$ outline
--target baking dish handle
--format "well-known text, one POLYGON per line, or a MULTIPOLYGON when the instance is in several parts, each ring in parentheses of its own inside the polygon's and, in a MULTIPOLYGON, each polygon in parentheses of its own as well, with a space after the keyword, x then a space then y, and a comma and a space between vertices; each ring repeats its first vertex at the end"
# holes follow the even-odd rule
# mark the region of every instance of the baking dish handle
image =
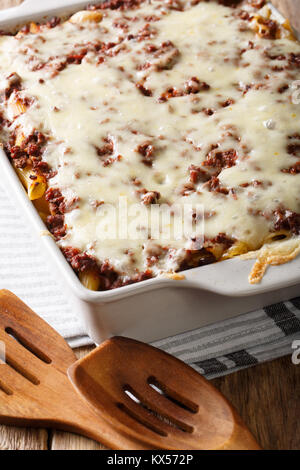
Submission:
POLYGON ((178 285, 183 287, 188 286, 228 296, 235 297, 246 296, 268 292, 296 285, 298 281, 295 278, 295 272, 299 271, 299 265, 300 259, 297 258, 290 262, 279 266, 269 268, 262 281, 257 284, 249 284, 249 275, 253 267, 255 260, 242 260, 238 257, 235 258, 189 270, 183 272, 184 277, 184 281, 178 281, 178 285))
MULTIPOLYGON (((25 21, 26 17, 35 16, 45 13, 45 14, 50 11, 61 10, 68 9, 68 7, 81 7, 85 6, 88 2, 80 0, 63 0, 63 4, 61 0, 43 0, 42 2, 39 0, 24 0, 22 3, 14 7, 9 8, 0 11, 0 23, 2 23, 16 19, 17 20, 25 21)), ((89 2, 93 3, 93 1, 89 2)))
POLYGON ((78 0, 64 0, 62 6, 62 1, 60 0, 43 0, 43 3, 39 0, 25 0, 18 6, 14 8, 18 8, 19 12, 25 9, 27 10, 29 7, 31 10, 34 9, 34 12, 42 10, 50 10, 67 6, 72 6, 78 4, 87 4, 87 2, 85 2, 78 0))

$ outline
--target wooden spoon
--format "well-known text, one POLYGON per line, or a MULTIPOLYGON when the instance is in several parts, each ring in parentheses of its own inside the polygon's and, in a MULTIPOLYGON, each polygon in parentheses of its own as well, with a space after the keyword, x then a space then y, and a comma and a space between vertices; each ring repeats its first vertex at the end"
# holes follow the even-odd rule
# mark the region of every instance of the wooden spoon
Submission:
POLYGON ((133 340, 115 337, 104 343, 83 359, 73 364, 76 358, 64 339, 14 295, 3 289, 0 293, 0 340, 4 342, 6 349, 6 363, 0 365, 0 423, 8 424, 57 428, 85 435, 96 440, 113 449, 259 449, 258 445, 235 411, 227 401, 214 387, 191 368, 175 358, 155 348, 133 340), (67 368, 75 389, 67 378, 67 368))

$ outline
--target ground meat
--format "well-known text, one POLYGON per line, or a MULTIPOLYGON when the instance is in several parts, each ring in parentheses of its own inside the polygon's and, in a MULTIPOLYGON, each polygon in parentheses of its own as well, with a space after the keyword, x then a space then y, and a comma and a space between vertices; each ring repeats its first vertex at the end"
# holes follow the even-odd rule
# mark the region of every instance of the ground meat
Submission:
POLYGON ((60 190, 57 188, 48 188, 45 194, 45 198, 46 200, 49 204, 49 208, 52 215, 60 215, 64 214, 66 207, 65 201, 60 190))
POLYGON ((190 182, 191 183, 186 183, 181 186, 180 187, 177 191, 178 194, 182 196, 188 196, 192 193, 196 191, 194 184, 190 182))
POLYGON ((74 255, 71 260, 71 262, 72 268, 78 272, 92 271, 96 271, 98 270, 98 266, 96 260, 92 256, 85 253, 81 253, 74 255))
POLYGON ((114 154, 114 147, 113 142, 110 138, 106 138, 102 140, 105 142, 103 146, 99 147, 96 146, 97 155, 99 156, 101 160, 104 167, 108 166, 117 161, 120 161, 122 158, 121 154, 113 157, 110 156, 114 154))
POLYGON ((18 146, 10 146, 8 143, 4 148, 8 156, 13 159, 14 163, 14 165, 18 168, 24 168, 27 166, 28 162, 28 157, 27 153, 18 146))
POLYGON ((267 0, 248 0, 248 3, 253 7, 259 9, 261 8, 265 5, 266 1, 267 0))
POLYGON ((296 163, 287 169, 283 169, 281 170, 283 173, 298 174, 300 173, 300 161, 297 161, 296 163))
POLYGON ((86 253, 80 252, 80 250, 72 247, 64 247, 62 251, 68 262, 77 273, 81 273, 89 271, 93 271, 99 276, 100 284, 100 290, 108 290, 117 288, 151 278, 153 276, 151 269, 141 273, 138 273, 130 278, 123 279, 115 270, 108 261, 99 264, 94 257, 86 253))
POLYGON ((124 286, 143 281, 149 279, 153 277, 153 272, 149 269, 145 271, 140 273, 139 273, 128 279, 123 279, 119 276, 116 281, 112 284, 110 288, 113 289, 124 286))
POLYGON ((201 82, 197 77, 193 77, 187 81, 184 85, 184 90, 185 94, 195 94, 201 91, 206 91, 210 89, 210 85, 209 85, 205 82, 201 82))
POLYGON ((152 28, 151 27, 149 23, 146 23, 138 32, 135 36, 131 37, 131 39, 135 39, 139 41, 147 40, 155 37, 156 34, 156 30, 152 28))
POLYGON ((238 89, 239 91, 243 92, 243 96, 244 95, 249 92, 248 91, 253 89, 254 90, 258 90, 266 87, 267 86, 263 83, 253 83, 247 84, 241 83, 243 84, 239 84, 238 89))
POLYGON ((163 93, 161 95, 158 99, 159 104, 160 103, 163 103, 167 101, 171 98, 180 97, 184 95, 184 93, 182 90, 178 90, 178 89, 174 87, 170 87, 163 93))
POLYGON ((165 4, 170 10, 183 11, 184 9, 182 2, 183 1, 177 0, 165 0, 165 4))
POLYGON ((289 84, 284 84, 277 88, 278 93, 282 94, 289 89, 289 84))
POLYGON ((160 20, 160 17, 155 15, 149 15, 144 17, 145 21, 150 22, 155 22, 160 20))
POLYGON ((282 230, 286 230, 294 234, 300 235, 300 214, 297 213, 290 210, 280 208, 273 213, 273 217, 274 221, 273 222, 274 230, 278 231, 282 230))
POLYGON ((48 180, 56 176, 57 172, 56 170, 51 169, 48 163, 34 157, 31 157, 31 161, 33 169, 38 173, 41 174, 48 180))
POLYGON ((287 149, 288 154, 292 155, 296 157, 300 157, 300 143, 296 142, 294 143, 288 144, 287 149))
POLYGON ((51 215, 47 217, 46 224, 50 232, 52 233, 56 240, 63 238, 66 234, 66 227, 64 223, 64 216, 62 215, 51 215))
POLYGON ((293 134, 288 136, 288 139, 291 140, 300 140, 300 133, 297 133, 297 132, 293 134))
POLYGON ((238 14, 239 18, 240 18, 245 21, 250 21, 252 17, 251 17, 250 13, 244 10, 240 10, 238 14))
POLYGON ((145 96, 152 96, 152 92, 151 90, 146 88, 143 83, 138 82, 136 85, 137 89, 145 96))
POLYGON ((300 68, 300 53, 294 54, 296 53, 290 53, 288 57, 288 61, 289 65, 293 68, 300 68))
POLYGON ((166 254, 167 248, 164 248, 160 245, 156 243, 152 242, 148 243, 145 247, 144 245, 144 250, 146 257, 147 262, 147 266, 150 267, 158 263, 161 258, 166 254))
POLYGON ((116 10, 126 10, 138 7, 144 0, 106 0, 106 1, 96 4, 91 4, 87 6, 87 10, 107 9, 116 10))
POLYGON ((240 4, 242 0, 218 0, 218 3, 225 6, 232 7, 236 7, 240 4))
POLYGON ((114 27, 122 29, 125 32, 127 32, 129 28, 129 24, 127 23, 125 19, 121 18, 117 18, 113 21, 113 25, 114 27))
POLYGON ((81 64, 81 63, 83 59, 86 55, 88 53, 88 49, 86 48, 84 48, 79 51, 75 51, 67 55, 67 59, 66 59, 68 64, 81 64))
POLYGON ((217 149, 214 149, 207 154, 206 159, 203 163, 203 165, 208 167, 215 168, 219 171, 223 169, 231 167, 235 165, 238 157, 237 153, 234 149, 230 149, 226 151, 221 151, 217 149))
POLYGON ((59 72, 65 69, 67 65, 67 60, 65 59, 57 63, 51 64, 52 70, 53 70, 51 74, 51 78, 53 78, 57 76, 59 72))
POLYGON ((53 28, 60 24, 61 22, 61 18, 55 16, 50 19, 50 20, 46 22, 46 26, 49 28, 53 28))
POLYGON ((28 158, 27 156, 23 156, 14 160, 15 167, 21 169, 25 168, 27 166, 28 162, 28 158))
POLYGON ((252 180, 254 181, 243 183, 242 183, 238 186, 245 188, 250 187, 248 186, 258 187, 263 185, 264 183, 262 181, 256 180, 252 180))
POLYGON ((264 25, 265 26, 264 28, 260 28, 260 36, 265 39, 276 39, 276 37, 279 26, 277 22, 273 20, 269 19, 260 18, 260 25, 264 25))
POLYGON ((106 143, 100 147, 96 147, 97 155, 102 158, 102 157, 106 157, 113 154, 114 150, 114 148, 113 141, 108 138, 104 138, 103 141, 106 143))
POLYGON ((17 73, 13 73, 7 77, 6 80, 6 85, 7 85, 3 92, 1 94, 3 98, 7 100, 11 95, 13 92, 17 90, 17 91, 21 89, 21 78, 17 73))
POLYGON ((186 250, 186 254, 184 259, 181 263, 178 270, 181 271, 209 264, 214 263, 216 260, 215 256, 209 251, 205 248, 203 248, 199 250, 186 250))
POLYGON ((160 193, 156 191, 139 190, 137 191, 140 195, 141 193, 141 200, 143 204, 147 206, 153 204, 157 204, 157 203, 160 198, 160 193))
POLYGON ((209 90, 210 86, 205 82, 201 81, 196 77, 193 77, 186 82, 185 82, 183 86, 179 88, 173 87, 168 88, 164 93, 162 93, 158 99, 158 102, 162 103, 167 101, 171 98, 180 97, 185 95, 196 94, 200 92, 209 90))
POLYGON ((29 135, 25 139, 22 143, 22 148, 24 148, 29 154, 29 150, 34 151, 33 155, 37 156, 42 154, 42 147, 45 145, 46 141, 46 137, 42 132, 35 130, 29 135))
POLYGON ((35 71, 39 71, 45 68, 51 71, 51 76, 52 78, 58 75, 62 71, 70 64, 81 64, 83 59, 89 52, 93 52, 95 54, 103 54, 98 58, 98 63, 104 60, 103 55, 107 53, 107 50, 116 45, 115 43, 110 43, 106 44, 99 41, 100 40, 94 40, 96 41, 75 44, 73 50, 65 52, 58 56, 50 56, 47 61, 42 62, 36 57, 31 57, 34 59, 33 63, 30 67, 30 70, 35 71))
POLYGON ((62 250, 67 260, 76 271, 83 271, 90 267, 94 267, 98 270, 97 264, 95 267, 95 260, 90 256, 82 253, 81 253, 79 249, 74 248, 70 247, 66 247, 62 249, 62 250))
POLYGON ((213 245, 217 244, 219 245, 223 245, 224 249, 228 249, 229 248, 233 245, 235 241, 231 238, 230 238, 224 233, 219 233, 216 237, 209 239, 209 243, 212 243, 213 245))
MULTIPOLYGON (((15 137, 7 144, 3 147, 10 158, 14 160, 14 163, 17 168, 25 168, 29 163, 32 164, 35 169, 38 168, 35 164, 36 161, 40 161, 46 139, 44 135, 37 131, 35 131, 23 140, 20 146, 14 145, 15 137)), ((41 166, 47 165, 47 171, 49 171, 49 167, 45 162, 41 162, 41 166)), ((41 169, 41 173, 43 173, 42 168, 41 169)))
POLYGON ((212 116, 215 112, 212 108, 204 108, 203 107, 202 112, 208 116, 212 116))
POLYGON ((189 168, 190 179, 191 183, 195 184, 201 182, 201 183, 204 182, 208 181, 210 179, 210 175, 204 170, 200 167, 192 164, 189 168))
POLYGON ((148 44, 145 48, 145 52, 152 55, 149 61, 150 65, 153 65, 158 71, 161 70, 171 69, 177 61, 180 55, 179 51, 171 41, 164 41, 160 46, 156 46, 152 44, 148 44))
POLYGON ((222 102, 220 102, 220 105, 225 108, 226 107, 230 106, 235 103, 235 100, 231 98, 228 99, 222 102))
POLYGON ((135 150, 137 152, 143 157, 142 162, 147 166, 152 166, 152 165, 155 158, 154 152, 155 154, 155 148, 151 141, 147 141, 142 144, 138 146, 135 150))
POLYGON ((227 195, 228 193, 229 195, 229 190, 226 188, 220 186, 220 182, 218 177, 214 176, 211 179, 205 183, 205 187, 211 192, 215 192, 227 195))

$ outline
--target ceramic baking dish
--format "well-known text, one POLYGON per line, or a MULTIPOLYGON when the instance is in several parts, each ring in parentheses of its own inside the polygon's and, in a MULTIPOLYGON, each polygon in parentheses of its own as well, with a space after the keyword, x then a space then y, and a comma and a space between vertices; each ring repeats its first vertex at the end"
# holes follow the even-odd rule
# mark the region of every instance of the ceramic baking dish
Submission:
MULTIPOLYGON (((261 283, 256 285, 249 285, 248 276, 254 261, 243 261, 237 258, 185 271, 183 280, 174 280, 163 278, 156 278, 105 292, 95 292, 87 290, 80 282, 51 237, 47 235, 46 228, 30 201, 6 155, 0 149, 0 160, 1 174, 10 197, 24 211, 45 255, 45 261, 57 276, 79 315, 89 336, 98 344, 111 335, 124 335, 146 341, 152 341, 236 316, 273 303, 297 296, 300 292, 300 257, 285 265, 269 268, 261 283)), ((0 12, 0 28, 5 30, 22 24, 30 19, 36 20, 59 14, 70 13, 87 4, 87 2, 72 0, 26 0, 20 6, 0 12)))

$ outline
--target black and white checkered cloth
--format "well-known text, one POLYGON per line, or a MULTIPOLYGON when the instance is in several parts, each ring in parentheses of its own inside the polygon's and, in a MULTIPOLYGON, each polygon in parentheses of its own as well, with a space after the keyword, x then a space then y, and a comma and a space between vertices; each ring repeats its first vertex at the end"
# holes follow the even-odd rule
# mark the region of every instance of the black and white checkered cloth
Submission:
POLYGON ((293 353, 293 342, 300 339, 300 296, 289 301, 281 302, 241 316, 159 341, 155 342, 154 345, 172 354, 191 365, 198 371, 209 379, 237 371, 241 369, 293 353))

